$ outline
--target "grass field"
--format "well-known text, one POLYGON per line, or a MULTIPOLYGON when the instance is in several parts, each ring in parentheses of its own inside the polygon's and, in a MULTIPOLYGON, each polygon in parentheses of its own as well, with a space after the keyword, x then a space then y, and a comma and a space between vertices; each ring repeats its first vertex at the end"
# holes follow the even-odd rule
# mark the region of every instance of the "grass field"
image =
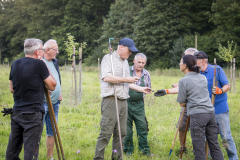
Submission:
MULTIPOLYGON (((72 73, 68 67, 66 74, 63 67, 62 69, 61 67, 63 100, 60 106, 59 121, 58 125, 66 160, 84 160, 93 159, 94 155, 96 142, 100 129, 101 108, 100 105, 101 100, 100 93, 100 83, 98 80, 98 72, 83 72, 82 81, 83 92, 81 105, 74 106, 74 97, 72 91, 72 73)), ((146 96, 145 101, 145 109, 149 124, 149 130, 148 140, 152 156, 150 157, 141 156, 138 151, 136 131, 134 129, 134 138, 135 152, 132 157, 125 157, 125 159, 134 160, 155 159, 157 160, 168 159, 168 155, 176 131, 175 127, 179 117, 179 113, 181 109, 176 101, 177 95, 169 95, 162 97, 155 97, 151 94, 146 96)), ((228 101, 230 108, 230 119, 232 135, 235 141, 239 156, 240 154, 240 138, 239 134, 240 130, 240 111, 239 107, 240 99, 240 80, 236 79, 237 93, 228 93, 228 101)), ((0 67, 0 111, 5 107, 12 107, 14 103, 8 85, 9 69, 5 67, 0 67)), ((173 76, 159 75, 159 71, 151 72, 152 84, 152 88, 156 91, 157 89, 170 88, 172 84, 177 83, 183 75, 178 70, 170 71, 171 72, 178 72, 178 76, 173 76)), ((5 154, 8 142, 8 138, 10 133, 10 116, 3 117, 1 114, 0 119, 0 160, 5 159, 5 154)), ((46 132, 44 128, 40 145, 39 156, 39 160, 46 160, 46 132)), ((183 159, 193 160, 194 156, 192 150, 191 138, 188 132, 187 139, 187 145, 188 153, 183 155, 183 159)), ((172 153, 169 159, 178 160, 178 152, 180 147, 178 139, 172 153)), ((112 151, 111 140, 105 151, 105 159, 110 159, 112 151)), ((219 136, 219 142, 223 152, 225 159, 228 159, 226 152, 219 136)), ((57 159, 56 151, 54 151, 54 158, 57 159)), ((20 155, 20 158, 23 159, 23 150, 20 155)))

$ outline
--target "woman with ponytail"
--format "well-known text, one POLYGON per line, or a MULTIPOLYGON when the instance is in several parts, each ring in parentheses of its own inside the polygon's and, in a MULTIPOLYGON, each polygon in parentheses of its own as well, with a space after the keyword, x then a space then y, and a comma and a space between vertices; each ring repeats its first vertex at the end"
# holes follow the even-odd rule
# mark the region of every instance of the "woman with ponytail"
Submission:
POLYGON ((186 76, 179 81, 179 89, 178 93, 177 102, 179 102, 181 107, 187 107, 187 113, 190 118, 190 126, 193 148, 194 150, 195 160, 205 160, 205 139, 207 140, 213 160, 224 160, 223 155, 219 146, 218 141, 218 127, 215 118, 214 106, 213 106, 209 97, 207 78, 199 73, 200 69, 196 64, 196 58, 191 55, 184 55, 181 60, 179 66, 180 64, 180 69, 186 76))

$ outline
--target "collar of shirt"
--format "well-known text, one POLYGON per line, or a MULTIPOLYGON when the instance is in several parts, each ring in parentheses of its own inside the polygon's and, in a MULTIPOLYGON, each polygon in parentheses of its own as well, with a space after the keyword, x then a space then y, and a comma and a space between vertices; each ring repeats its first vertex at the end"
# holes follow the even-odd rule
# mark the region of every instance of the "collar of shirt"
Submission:
POLYGON ((114 56, 122 61, 123 61, 119 55, 118 55, 116 51, 115 51, 111 54, 114 56))
POLYGON ((209 69, 210 65, 208 63, 207 69, 203 72, 204 71, 200 71, 201 74, 207 73, 209 69))
MULTIPOLYGON (((141 75, 141 77, 140 78, 145 75, 147 75, 147 72, 145 72, 145 69, 143 69, 141 75)), ((134 65, 132 66, 132 70, 135 76, 137 76, 136 73, 134 65)))
POLYGON ((193 72, 188 72, 185 76, 197 75, 199 73, 193 72))

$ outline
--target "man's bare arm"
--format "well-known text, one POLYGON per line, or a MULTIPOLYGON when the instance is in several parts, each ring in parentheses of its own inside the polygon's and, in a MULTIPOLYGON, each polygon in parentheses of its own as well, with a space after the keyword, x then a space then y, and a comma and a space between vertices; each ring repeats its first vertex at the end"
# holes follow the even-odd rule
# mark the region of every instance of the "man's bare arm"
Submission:
POLYGON ((138 81, 138 78, 136 77, 120 77, 112 75, 110 76, 106 76, 108 77, 103 78, 103 81, 115 84, 120 83, 134 83, 138 81))
POLYGON ((167 90, 170 92, 167 94, 178 94, 178 87, 173 88, 167 90))
POLYGON ((186 107, 186 103, 179 103, 181 107, 186 107))
POLYGON ((230 88, 230 84, 227 84, 222 87, 223 93, 224 93, 230 90, 231 86, 230 88))
POLYGON ((150 94, 151 92, 151 88, 146 87, 142 87, 134 84, 129 84, 129 88, 133 90, 135 90, 139 92, 144 92, 142 93, 150 94))
POLYGON ((48 76, 45 80, 44 78, 45 87, 49 90, 54 91, 55 89, 55 87, 57 84, 55 80, 55 79, 52 78, 52 76, 48 76))
POLYGON ((10 79, 9 84, 10 92, 13 93, 14 93, 12 81, 10 79))

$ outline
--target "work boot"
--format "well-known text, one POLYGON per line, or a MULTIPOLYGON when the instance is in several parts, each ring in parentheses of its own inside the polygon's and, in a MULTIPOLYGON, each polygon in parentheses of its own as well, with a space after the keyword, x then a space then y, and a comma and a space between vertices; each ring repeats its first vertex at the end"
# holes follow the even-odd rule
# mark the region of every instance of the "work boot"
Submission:
MULTIPOLYGON (((187 148, 185 147, 184 146, 183 153, 187 153, 187 148)), ((181 152, 182 148, 180 146, 180 150, 179 152, 181 155, 181 152)))

